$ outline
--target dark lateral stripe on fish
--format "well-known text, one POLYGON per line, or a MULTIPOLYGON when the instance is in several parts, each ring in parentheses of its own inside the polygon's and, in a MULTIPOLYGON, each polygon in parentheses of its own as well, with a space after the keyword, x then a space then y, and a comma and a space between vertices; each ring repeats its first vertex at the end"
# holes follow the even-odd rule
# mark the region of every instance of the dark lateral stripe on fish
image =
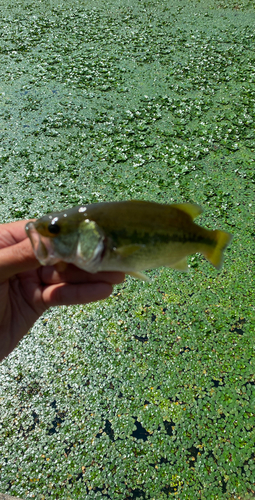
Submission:
POLYGON ((201 235, 191 234, 187 235, 183 234, 171 234, 173 235, 159 233, 155 233, 152 235, 148 233, 145 233, 142 235, 136 231, 134 231, 131 236, 126 230, 122 230, 117 232, 119 233, 112 232, 112 238, 118 245, 118 241, 121 245, 121 246, 125 244, 125 239, 127 244, 134 243, 143 244, 145 245, 152 242, 155 243, 165 243, 176 242, 185 244, 186 243, 202 243, 213 247, 216 246, 216 241, 211 238, 206 238, 201 235))

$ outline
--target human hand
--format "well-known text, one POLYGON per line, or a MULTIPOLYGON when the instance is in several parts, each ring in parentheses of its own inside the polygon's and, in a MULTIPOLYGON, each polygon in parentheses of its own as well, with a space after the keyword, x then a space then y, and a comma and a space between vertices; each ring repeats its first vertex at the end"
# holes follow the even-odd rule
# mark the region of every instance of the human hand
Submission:
POLYGON ((61 271, 61 265, 51 266, 41 266, 35 256, 30 242, 26 235, 25 228, 26 221, 20 221, 0 225, 0 360, 9 354, 28 331, 43 312, 52 306, 82 304, 104 299, 112 293, 112 285, 124 281, 124 274, 120 272, 101 272, 93 275, 70 264, 63 266, 61 271))

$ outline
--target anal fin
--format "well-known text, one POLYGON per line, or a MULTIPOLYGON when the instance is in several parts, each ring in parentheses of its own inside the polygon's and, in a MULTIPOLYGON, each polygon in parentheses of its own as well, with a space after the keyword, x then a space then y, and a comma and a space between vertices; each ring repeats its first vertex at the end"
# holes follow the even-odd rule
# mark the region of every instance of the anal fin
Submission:
POLYGON ((176 270, 181 271, 188 271, 188 267, 186 257, 178 261, 173 264, 172 264, 167 267, 170 267, 176 270))
POLYGON ((133 271, 135 272, 130 272, 126 273, 133 277, 137 279, 139 279, 143 281, 150 282, 151 282, 150 278, 144 274, 138 271, 133 271))

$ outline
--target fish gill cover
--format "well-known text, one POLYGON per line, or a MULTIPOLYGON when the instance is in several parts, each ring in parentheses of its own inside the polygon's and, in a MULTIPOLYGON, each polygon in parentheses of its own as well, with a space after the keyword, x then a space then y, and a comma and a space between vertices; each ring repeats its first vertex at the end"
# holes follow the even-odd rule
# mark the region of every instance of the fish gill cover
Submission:
POLYGON ((150 271, 151 283, 136 282, 129 278, 104 302, 83 306, 57 308, 47 311, 13 353, 0 364, 0 492, 25 498, 73 500, 94 499, 241 499, 254 497, 255 470, 254 367, 254 146, 255 93, 254 54, 254 2, 223 0, 203 2, 109 1, 107 9, 102 1, 56 2, 1 2, 1 86, 0 131, 1 135, 0 210, 1 222, 36 217, 77 204, 137 198, 165 203, 193 202, 204 206, 203 226, 213 228, 219 227, 234 234, 232 245, 227 249, 223 271, 219 273, 195 255, 189 259, 190 271, 187 276, 169 269, 150 271))

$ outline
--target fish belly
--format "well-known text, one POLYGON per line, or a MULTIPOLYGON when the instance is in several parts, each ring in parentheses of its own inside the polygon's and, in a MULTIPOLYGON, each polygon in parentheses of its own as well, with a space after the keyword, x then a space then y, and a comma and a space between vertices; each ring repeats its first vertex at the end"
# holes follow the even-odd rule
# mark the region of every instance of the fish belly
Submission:
POLYGON ((148 269, 152 269, 163 266, 170 266, 184 258, 188 255, 195 252, 194 245, 188 243, 186 244, 177 242, 175 243, 161 245, 158 247, 153 246, 139 249, 132 254, 126 257, 124 257, 117 255, 112 252, 110 254, 106 255, 99 265, 98 271, 120 271, 124 272, 141 271, 148 269))

